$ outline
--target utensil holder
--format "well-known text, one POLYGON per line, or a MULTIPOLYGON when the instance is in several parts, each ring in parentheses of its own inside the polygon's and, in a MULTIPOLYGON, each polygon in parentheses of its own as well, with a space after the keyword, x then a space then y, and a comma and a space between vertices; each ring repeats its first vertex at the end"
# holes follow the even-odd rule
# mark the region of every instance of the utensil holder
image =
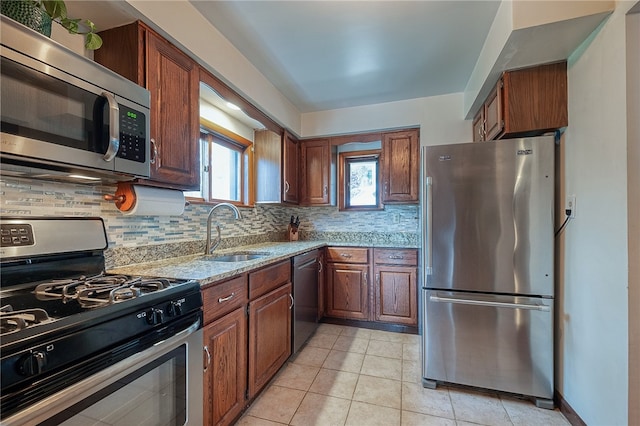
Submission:
POLYGON ((290 241, 298 241, 299 234, 298 231, 298 227, 297 227, 290 224, 289 223, 287 233, 289 242, 290 241))

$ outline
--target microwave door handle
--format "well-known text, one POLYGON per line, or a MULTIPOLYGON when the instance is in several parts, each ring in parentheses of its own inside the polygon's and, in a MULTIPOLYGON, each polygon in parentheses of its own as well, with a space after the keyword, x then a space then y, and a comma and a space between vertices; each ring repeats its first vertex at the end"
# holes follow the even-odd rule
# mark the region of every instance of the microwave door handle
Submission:
POLYGON ((103 159, 108 162, 114 159, 119 149, 119 107, 114 95, 111 93, 105 91, 101 95, 107 99, 109 106, 109 145, 106 153, 104 154, 103 159))

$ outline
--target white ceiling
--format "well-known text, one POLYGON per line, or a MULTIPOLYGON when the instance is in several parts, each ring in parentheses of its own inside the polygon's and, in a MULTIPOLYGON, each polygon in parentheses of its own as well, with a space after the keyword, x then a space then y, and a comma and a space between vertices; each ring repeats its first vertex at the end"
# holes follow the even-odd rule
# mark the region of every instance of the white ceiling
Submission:
MULTIPOLYGON (((302 112, 308 112, 438 95, 464 91, 499 5, 500 1, 461 0, 375 1, 218 1, 188 0, 198 10, 302 112)), ((101 30, 131 22, 134 18, 126 14, 121 1, 74 1, 67 1, 69 16, 79 16, 93 20, 101 30)))
POLYGON ((500 3, 496 1, 437 1, 433 0, 413 1, 189 1, 302 112, 307 112, 461 92, 465 88, 500 3))

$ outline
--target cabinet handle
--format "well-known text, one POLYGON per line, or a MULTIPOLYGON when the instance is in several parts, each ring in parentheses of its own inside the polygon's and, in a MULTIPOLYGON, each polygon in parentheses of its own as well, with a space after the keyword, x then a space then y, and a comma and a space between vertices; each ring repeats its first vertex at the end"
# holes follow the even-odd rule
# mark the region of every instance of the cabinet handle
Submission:
POLYGON ((380 283, 380 274, 379 273, 375 274, 375 276, 376 284, 379 285, 380 283))
POLYGON ((151 137, 150 142, 152 150, 152 154, 150 160, 150 164, 155 164, 158 156, 158 153, 156 141, 152 138, 151 137))
POLYGON ((285 180, 284 185, 285 183, 285 193, 289 193, 288 192, 290 188, 290 183, 289 185, 288 181, 285 180))
POLYGON ((367 283, 367 272, 364 272, 363 275, 363 285, 365 285, 366 287, 367 283))
POLYGON ((203 349, 206 355, 206 363, 204 366, 204 372, 206 372, 211 362, 211 356, 209 351, 208 346, 204 346, 203 349))
POLYGON ((405 258, 401 255, 389 255, 389 259, 401 260, 405 258))
POLYGON ((319 269, 318 267, 318 271, 320 274, 323 270, 323 263, 324 262, 320 261, 318 263, 319 269))
POLYGON ((231 299, 235 296, 235 293, 233 291, 229 296, 225 297, 218 298, 218 303, 222 303, 231 299))
POLYGON ((324 195, 325 197, 328 193, 328 188, 325 184, 324 189, 324 195))
POLYGON ((291 301, 291 305, 289 306, 289 310, 291 310, 293 308, 294 304, 294 299, 291 293, 289 293, 290 301, 291 301))
POLYGON ((341 253, 340 256, 346 258, 352 258, 352 255, 348 253, 341 253))

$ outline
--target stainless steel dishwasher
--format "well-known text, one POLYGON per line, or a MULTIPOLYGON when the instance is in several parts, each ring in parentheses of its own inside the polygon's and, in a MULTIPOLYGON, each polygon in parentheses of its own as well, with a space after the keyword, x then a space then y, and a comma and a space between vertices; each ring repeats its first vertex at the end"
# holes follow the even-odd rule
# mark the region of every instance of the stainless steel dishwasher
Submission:
POLYGON ((295 302, 293 308, 293 353, 296 353, 308 338, 313 334, 317 327, 318 323, 318 292, 319 272, 320 268, 319 263, 319 251, 318 249, 293 257, 293 294, 295 302))

